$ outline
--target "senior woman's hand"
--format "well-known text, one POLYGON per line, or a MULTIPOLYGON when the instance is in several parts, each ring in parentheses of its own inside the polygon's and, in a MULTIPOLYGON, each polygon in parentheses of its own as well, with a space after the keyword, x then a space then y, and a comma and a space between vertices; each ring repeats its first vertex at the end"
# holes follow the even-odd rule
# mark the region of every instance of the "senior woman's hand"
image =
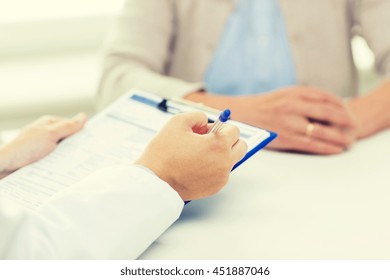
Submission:
POLYGON ((267 146, 272 149, 304 152, 318 154, 336 154, 342 152, 354 143, 356 139, 356 133, 355 122, 343 101, 339 98, 327 91, 312 87, 294 86, 277 90, 268 94, 259 94, 239 96, 236 97, 217 95, 206 93, 192 93, 186 96, 187 99, 197 102, 203 103, 209 106, 221 109, 226 108, 230 108, 234 114, 232 118, 245 123, 274 131, 278 134, 278 138, 267 146))

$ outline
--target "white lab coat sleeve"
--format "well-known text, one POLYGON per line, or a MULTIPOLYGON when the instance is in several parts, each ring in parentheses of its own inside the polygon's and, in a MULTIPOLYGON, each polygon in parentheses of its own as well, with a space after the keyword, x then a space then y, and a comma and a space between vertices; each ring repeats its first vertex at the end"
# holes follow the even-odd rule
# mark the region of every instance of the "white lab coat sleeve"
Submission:
POLYGON ((38 209, 34 211, 28 210, 4 199, 0 200, 0 224, 2 232, 0 236, 0 254, 2 258, 11 259, 135 259, 172 224, 179 217, 184 204, 180 197, 169 185, 147 170, 138 166, 114 166, 97 172, 80 182, 58 193, 38 209))

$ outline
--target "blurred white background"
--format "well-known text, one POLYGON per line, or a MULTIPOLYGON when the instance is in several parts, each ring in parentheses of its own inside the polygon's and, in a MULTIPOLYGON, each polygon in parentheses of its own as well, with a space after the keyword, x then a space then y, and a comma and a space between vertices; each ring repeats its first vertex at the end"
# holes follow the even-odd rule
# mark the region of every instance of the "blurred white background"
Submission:
POLYGON ((0 131, 10 129, 19 128, 42 114, 55 114, 67 116, 79 111, 85 111, 90 114, 94 108, 93 100, 99 78, 100 64, 100 50, 106 35, 115 17, 121 9, 124 0, 13 0, 9 1, 0 0, 0 131))
MULTIPOLYGON (((92 114, 94 107, 94 97, 98 82, 100 70, 100 51, 108 30, 122 7, 124 0, 0 0, 0 131, 19 128, 42 114, 55 114, 65 116, 69 116, 79 111, 83 111, 92 114)), ((355 59, 363 82, 360 91, 365 91, 375 83, 375 76, 372 71, 373 57, 362 38, 355 38, 353 42, 355 59)))

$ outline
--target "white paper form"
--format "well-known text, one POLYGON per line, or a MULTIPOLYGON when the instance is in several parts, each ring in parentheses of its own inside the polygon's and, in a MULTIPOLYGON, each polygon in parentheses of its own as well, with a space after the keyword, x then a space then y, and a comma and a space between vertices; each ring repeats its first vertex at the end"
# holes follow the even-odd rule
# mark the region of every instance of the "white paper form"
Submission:
MULTIPOLYGON (((172 116, 172 114, 158 110, 157 106, 163 99, 155 95, 134 90, 123 96, 102 112, 92 118, 80 132, 61 142, 53 152, 43 159, 17 171, 0 181, 0 195, 4 195, 33 210, 38 208, 55 194, 80 181, 92 173, 115 164, 132 164, 140 155, 150 141, 154 136, 172 116)), ((228 121, 240 127, 241 139, 247 142, 250 151, 260 143, 270 137, 270 132, 234 121, 228 121)), ((200 109, 180 104, 179 112, 199 110, 200 109)), ((216 119, 218 115, 206 113, 210 119, 216 119)))
POLYGON ((150 140, 171 116, 147 105, 132 100, 127 97, 119 100, 103 112, 91 119, 82 131, 65 140, 47 157, 17 171, 0 181, 0 195, 4 195, 33 210, 37 208, 55 194, 63 189, 76 183, 99 169, 119 163, 131 164, 138 158, 150 140))

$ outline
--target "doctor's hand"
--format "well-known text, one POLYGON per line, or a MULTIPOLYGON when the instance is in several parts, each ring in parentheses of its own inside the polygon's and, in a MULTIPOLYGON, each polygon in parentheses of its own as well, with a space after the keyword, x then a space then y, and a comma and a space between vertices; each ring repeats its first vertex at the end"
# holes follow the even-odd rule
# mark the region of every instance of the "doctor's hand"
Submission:
POLYGON ((18 136, 11 142, 0 148, 0 178, 5 176, 22 167, 38 160, 44 157, 54 150, 59 141, 79 131, 84 125, 87 119, 84 113, 80 113, 71 119, 67 119, 51 116, 44 116, 24 128, 18 136))
POLYGON ((317 154, 336 154, 342 152, 354 142, 356 137, 355 127, 355 123, 341 99, 330 93, 320 89, 309 87, 295 86, 285 88, 266 94, 248 95, 236 97, 225 96, 202 93, 192 93, 186 96, 187 99, 197 102, 200 102, 215 108, 230 108, 234 113, 233 118, 251 125, 264 128, 278 133, 278 138, 268 146, 273 149, 305 152, 317 154))
POLYGON ((163 180, 167 182, 173 189, 175 189, 184 201, 199 199, 215 194, 227 183, 231 169, 246 154, 247 146, 245 142, 239 139, 240 132, 238 128, 229 124, 225 124, 219 132, 207 134, 209 126, 207 116, 199 112, 192 112, 174 116, 148 145, 148 146, 136 163, 147 167, 163 180))

